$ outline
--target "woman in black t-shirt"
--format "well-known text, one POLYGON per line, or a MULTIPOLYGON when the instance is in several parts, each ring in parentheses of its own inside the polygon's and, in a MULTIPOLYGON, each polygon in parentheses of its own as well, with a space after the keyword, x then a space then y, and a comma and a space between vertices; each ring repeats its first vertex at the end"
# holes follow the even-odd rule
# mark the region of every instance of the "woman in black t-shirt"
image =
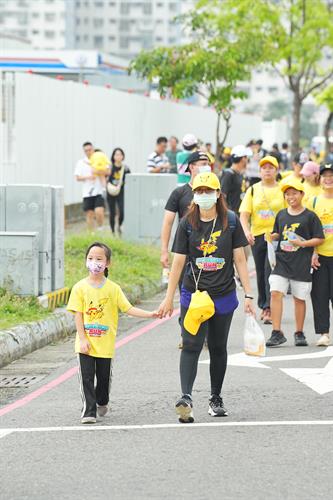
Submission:
POLYGON ((123 163, 125 156, 124 151, 120 148, 115 148, 111 156, 111 172, 108 180, 112 185, 117 186, 121 183, 121 190, 117 196, 112 196, 107 192, 107 200, 109 208, 109 217, 111 230, 114 235, 115 231, 115 221, 116 211, 118 207, 118 232, 121 237, 121 227, 123 223, 124 219, 124 192, 125 178, 126 174, 130 173, 130 169, 125 165, 123 163))
POLYGON ((238 305, 234 275, 234 264, 235 264, 245 292, 245 312, 255 314, 251 293, 247 265, 243 248, 248 244, 241 225, 234 212, 228 211, 224 199, 221 193, 219 180, 214 173, 201 173, 194 178, 193 187, 194 197, 188 213, 181 221, 176 234, 172 250, 174 255, 166 297, 160 306, 159 311, 161 318, 172 314, 174 294, 183 268, 187 261, 180 297, 183 346, 181 354, 180 369, 182 396, 176 404, 176 411, 180 422, 187 423, 193 422, 192 390, 196 375, 199 357, 207 331, 210 359, 211 397, 209 401, 209 414, 213 416, 228 416, 221 395, 221 391, 227 364, 227 340, 233 314, 238 305), (199 319, 197 333, 186 330, 184 323, 191 299, 191 294, 196 290, 207 291, 214 304, 213 315, 200 324, 199 319))

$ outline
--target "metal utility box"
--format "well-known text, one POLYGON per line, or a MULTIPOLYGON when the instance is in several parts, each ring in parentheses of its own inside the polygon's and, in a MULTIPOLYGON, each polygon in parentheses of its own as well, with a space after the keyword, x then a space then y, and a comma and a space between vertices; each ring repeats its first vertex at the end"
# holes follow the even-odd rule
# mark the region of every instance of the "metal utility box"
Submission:
POLYGON ((52 290, 57 290, 64 287, 64 190, 62 186, 52 186, 52 255, 51 259, 52 271, 52 290))
POLYGON ((6 232, 29 231, 39 233, 39 294, 43 294, 51 291, 51 262, 52 240, 51 234, 52 220, 52 195, 51 186, 43 185, 6 185, 6 192, 5 227, 6 232))
POLYGON ((127 239, 144 243, 159 242, 164 212, 165 205, 171 193, 177 186, 177 174, 130 174, 126 176, 125 195, 125 212, 124 235, 127 239))
POLYGON ((5 187, 4 185, 0 185, 0 231, 5 231, 5 187))
POLYGON ((18 295, 38 295, 39 287, 39 250, 38 233, 34 232, 0 232, 0 287, 3 287, 18 295))

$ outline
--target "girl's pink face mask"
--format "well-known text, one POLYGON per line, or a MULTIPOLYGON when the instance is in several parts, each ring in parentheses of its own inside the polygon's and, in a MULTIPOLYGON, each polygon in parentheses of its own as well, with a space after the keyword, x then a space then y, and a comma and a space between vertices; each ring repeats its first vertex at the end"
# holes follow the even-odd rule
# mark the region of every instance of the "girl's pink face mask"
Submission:
POLYGON ((86 265, 87 269, 93 274, 99 274, 105 271, 106 265, 102 262, 95 260, 88 260, 87 258, 86 265))

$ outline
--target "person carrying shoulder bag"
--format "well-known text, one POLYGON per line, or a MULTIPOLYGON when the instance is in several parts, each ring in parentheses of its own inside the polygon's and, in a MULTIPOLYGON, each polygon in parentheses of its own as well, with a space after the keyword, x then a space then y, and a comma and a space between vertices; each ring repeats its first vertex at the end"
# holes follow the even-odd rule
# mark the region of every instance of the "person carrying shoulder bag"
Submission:
POLYGON ((107 200, 109 208, 109 217, 111 230, 114 235, 115 233, 115 221, 116 211, 118 208, 118 233, 120 237, 122 233, 122 226, 124 219, 124 194, 125 178, 126 174, 130 173, 130 169, 123 163, 125 156, 124 151, 120 148, 115 148, 111 157, 111 172, 107 184, 107 200))
POLYGON ((210 363, 211 392, 208 411, 211 416, 228 416, 221 396, 221 392, 227 364, 227 342, 233 314, 238 305, 234 275, 234 263, 239 274, 245 294, 245 312, 255 314, 250 286, 249 275, 243 249, 248 243, 238 218, 235 213, 228 210, 224 198, 221 194, 220 182, 214 173, 205 172, 197 175, 194 179, 192 188, 194 197, 187 214, 181 221, 176 234, 172 250, 174 254, 166 296, 158 310, 160 317, 165 317, 172 314, 174 297, 180 276, 186 261, 186 268, 182 284, 180 297, 183 346, 180 361, 180 375, 182 395, 176 404, 176 412, 181 423, 190 423, 194 421, 193 413, 192 390, 196 376, 199 357, 207 334, 210 363))

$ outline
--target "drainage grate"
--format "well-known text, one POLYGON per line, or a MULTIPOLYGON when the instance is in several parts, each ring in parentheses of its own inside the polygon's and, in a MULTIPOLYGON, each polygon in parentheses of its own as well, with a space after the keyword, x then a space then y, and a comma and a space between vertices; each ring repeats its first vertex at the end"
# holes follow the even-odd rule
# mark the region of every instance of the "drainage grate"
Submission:
POLYGON ((28 387, 43 379, 45 375, 34 376, 28 375, 18 375, 16 376, 0 376, 0 388, 17 388, 28 387))

